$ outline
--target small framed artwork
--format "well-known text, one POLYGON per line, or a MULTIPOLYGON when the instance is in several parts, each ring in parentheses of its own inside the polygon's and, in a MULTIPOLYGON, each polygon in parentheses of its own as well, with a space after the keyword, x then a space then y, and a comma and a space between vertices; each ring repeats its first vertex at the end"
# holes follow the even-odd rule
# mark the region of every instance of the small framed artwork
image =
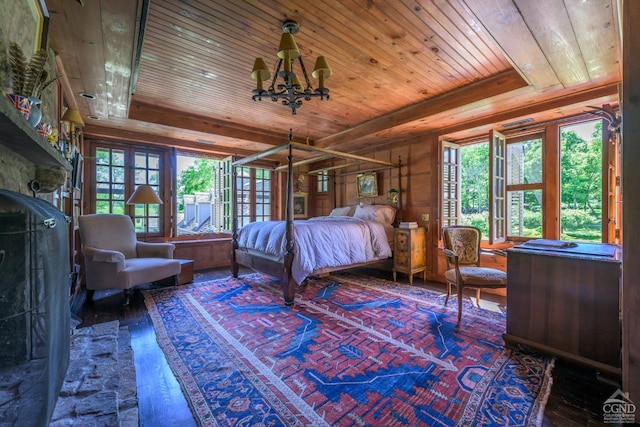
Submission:
POLYGON ((308 217, 308 197, 307 193, 294 193, 293 197, 293 201, 294 219, 304 219, 308 217))
POLYGON ((371 172, 369 173, 362 173, 357 175, 357 192, 359 198, 378 197, 377 176, 376 172, 371 172))

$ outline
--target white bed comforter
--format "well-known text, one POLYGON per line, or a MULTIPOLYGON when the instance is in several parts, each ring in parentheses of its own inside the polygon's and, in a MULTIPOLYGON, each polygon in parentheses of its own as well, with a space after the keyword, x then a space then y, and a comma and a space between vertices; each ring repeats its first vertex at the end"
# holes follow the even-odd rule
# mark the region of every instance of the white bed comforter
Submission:
MULTIPOLYGON (((327 267, 347 266, 352 264, 389 258, 392 254, 383 224, 352 217, 326 216, 294 221, 294 256, 292 268, 292 276, 298 285, 314 270, 327 267)), ((247 224, 240 229, 237 236, 239 247, 252 249, 278 256, 286 255, 285 221, 265 221, 247 224)))

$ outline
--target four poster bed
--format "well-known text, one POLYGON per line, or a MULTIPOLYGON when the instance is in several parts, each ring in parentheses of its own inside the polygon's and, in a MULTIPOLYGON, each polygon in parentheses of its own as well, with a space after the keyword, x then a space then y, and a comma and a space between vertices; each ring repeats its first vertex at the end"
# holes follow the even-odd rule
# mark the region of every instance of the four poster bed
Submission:
MULTIPOLYGON (((359 204, 355 206, 336 208, 327 216, 294 221, 294 187, 293 172, 295 167, 334 158, 348 159, 353 162, 306 172, 310 174, 322 170, 335 170, 361 164, 375 164, 374 168, 365 172, 397 168, 399 185, 401 176, 401 163, 393 163, 289 141, 272 149, 232 162, 232 194, 236 194, 236 175, 238 167, 244 167, 287 149, 287 164, 276 168, 275 171, 286 170, 285 221, 267 221, 250 223, 238 228, 236 197, 233 203, 233 230, 232 273, 237 279, 240 265, 281 279, 285 304, 293 305, 296 289, 308 277, 379 262, 392 257, 393 223, 401 220, 400 210, 390 205, 371 205, 359 204), (294 149, 319 154, 296 162, 293 158, 294 149)), ((401 192, 399 192, 397 205, 401 206, 401 192)), ((341 175, 364 172, 360 170, 341 175)))

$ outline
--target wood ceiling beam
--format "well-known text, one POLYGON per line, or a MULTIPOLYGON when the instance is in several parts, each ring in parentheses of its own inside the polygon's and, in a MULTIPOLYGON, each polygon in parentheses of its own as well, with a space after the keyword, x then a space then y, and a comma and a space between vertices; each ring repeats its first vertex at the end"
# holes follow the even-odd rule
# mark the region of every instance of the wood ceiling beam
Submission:
MULTIPOLYGON (((437 133, 442 135, 462 131, 492 124, 496 127, 498 127, 497 123, 510 121, 522 117, 538 114, 546 111, 550 111, 571 105, 594 100, 600 98, 618 95, 618 83, 614 83, 599 87, 593 88, 567 95, 563 95, 546 101, 528 104, 521 107, 500 112, 487 117, 483 117, 471 120, 460 122, 454 125, 438 129, 437 133)), ((525 127, 539 126, 539 123, 530 123, 525 127)), ((506 131, 518 128, 518 126, 512 128, 504 129, 498 131, 506 131)))
POLYGON ((169 147, 181 148, 208 154, 217 154, 226 156, 234 154, 241 156, 247 156, 254 153, 251 151, 235 148, 231 151, 225 147, 211 146, 201 143, 196 143, 175 138, 150 134, 123 129, 87 124, 83 131, 85 139, 105 139, 110 141, 131 144, 135 142, 166 148, 169 147))
POLYGON ((251 141, 274 146, 280 145, 286 137, 281 134, 264 132, 257 128, 252 127, 240 126, 231 122, 217 120, 207 117, 190 114, 186 114, 182 111, 176 110, 142 101, 134 96, 129 111, 129 119, 152 123, 200 132, 208 134, 251 141))
POLYGON ((344 131, 317 140, 314 145, 323 148, 336 147, 338 144, 361 138, 368 135, 417 120, 426 118, 431 115, 493 97, 499 94, 526 87, 527 84, 516 70, 509 70, 489 78, 463 87, 439 96, 402 108, 391 113, 362 123, 344 131))
MULTIPOLYGON (((397 138, 378 143, 369 143, 365 146, 349 151, 353 153, 360 153, 365 155, 382 149, 400 144, 412 144, 419 140, 434 136, 446 138, 448 134, 453 134, 471 129, 478 129, 479 134, 467 136, 473 138, 487 133, 490 128, 494 128, 505 133, 515 129, 537 127, 546 120, 527 124, 520 127, 516 126, 505 129, 498 129, 500 123, 508 122, 522 117, 533 116, 549 111, 553 111, 568 106, 583 103, 591 103, 598 104, 597 99, 603 100, 603 103, 616 103, 610 98, 619 96, 619 83, 612 83, 598 87, 563 95, 541 102, 534 102, 519 108, 512 108, 469 120, 458 122, 453 125, 444 126, 430 131, 406 137, 397 138)), ((561 114, 563 118, 567 114, 561 114)))
POLYGON ((138 34, 139 10, 139 1, 119 1, 100 2, 100 14, 102 34, 102 51, 104 70, 105 87, 108 94, 108 116, 126 118, 128 112, 127 108, 129 104, 132 85, 132 79, 138 34), (113 45, 119 48, 113 49, 113 45))
MULTIPOLYGON (((58 75, 60 76, 60 83, 62 87, 63 95, 67 103, 67 107, 78 109, 78 105, 76 100, 74 94, 71 84, 65 70, 64 64, 61 59, 59 55, 55 55, 55 61, 58 75)), ((60 113, 62 116, 63 112, 60 113)))

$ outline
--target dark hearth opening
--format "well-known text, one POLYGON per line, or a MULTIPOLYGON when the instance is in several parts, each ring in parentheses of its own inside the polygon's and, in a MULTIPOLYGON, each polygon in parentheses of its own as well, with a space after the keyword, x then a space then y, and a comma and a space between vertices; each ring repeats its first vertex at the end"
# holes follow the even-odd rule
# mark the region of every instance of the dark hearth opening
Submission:
POLYGON ((69 224, 63 213, 47 201, 6 190, 0 190, 0 425, 18 425, 47 426, 54 409, 69 364, 70 321, 69 298, 69 224))

